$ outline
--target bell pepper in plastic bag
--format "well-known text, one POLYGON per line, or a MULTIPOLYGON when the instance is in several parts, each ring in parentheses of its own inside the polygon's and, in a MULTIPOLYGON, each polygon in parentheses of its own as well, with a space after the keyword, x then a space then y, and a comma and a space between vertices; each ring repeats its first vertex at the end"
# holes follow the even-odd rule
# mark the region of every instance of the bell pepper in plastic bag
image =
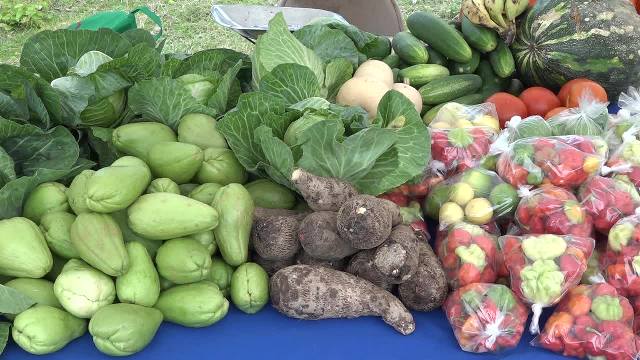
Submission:
POLYGON ((496 352, 516 347, 521 338, 528 315, 527 308, 516 298, 511 290, 504 285, 483 283, 474 283, 458 289, 449 295, 444 304, 444 310, 453 329, 456 338, 462 350, 475 353, 496 352))
POLYGON ((640 195, 633 185, 618 179, 597 176, 592 178, 580 187, 578 197, 587 212, 593 220, 594 224, 596 230, 606 234, 616 222, 622 218, 633 214, 635 210, 640 204, 640 195))
POLYGON ((610 117, 608 125, 608 130, 606 136, 607 142, 610 146, 617 147, 623 142, 623 134, 631 128, 632 126, 640 124, 640 91, 633 87, 629 87, 627 91, 620 94, 618 102, 620 110, 617 114, 610 117))
POLYGON ((431 170, 439 174, 450 176, 477 166, 480 162, 488 153, 491 142, 496 133, 484 127, 469 127, 467 128, 443 129, 431 129, 432 144, 431 142, 433 160, 431 170))
POLYGON ((504 182, 496 173, 480 168, 474 168, 466 171, 439 184, 433 188, 426 200, 424 208, 428 216, 439 220, 440 228, 444 229, 456 223, 463 221, 478 225, 486 224, 498 219, 509 217, 513 212, 518 201, 518 194, 514 187, 504 182))
POLYGON ((422 211, 421 207, 419 203, 415 201, 411 201, 408 206, 400 208, 400 212, 403 220, 403 224, 408 225, 415 231, 420 231, 425 238, 429 239, 430 237, 427 225, 423 218, 422 211))
POLYGON ((620 219, 611 229, 608 236, 607 250, 600 256, 600 263, 604 273, 605 279, 610 285, 614 286, 621 295, 633 297, 640 296, 640 218, 638 214, 620 219))
POLYGON ((497 164, 497 170, 501 177, 514 186, 518 187, 526 185, 536 186, 547 183, 566 188, 573 189, 579 186, 589 178, 598 174, 606 158, 608 148, 604 140, 595 137, 575 136, 562 136, 558 137, 529 138, 518 140, 509 146, 509 150, 501 154, 497 164))
POLYGON ((602 171, 603 175, 614 174, 616 178, 632 183, 636 187, 640 188, 640 141, 636 136, 640 134, 640 125, 635 125, 623 134, 623 142, 610 157, 602 171))
POLYGON ((479 226, 462 222, 452 225, 449 229, 438 233, 438 237, 443 239, 438 241, 439 246, 437 253, 442 264, 449 285, 453 290, 473 283, 494 283, 497 278, 498 252, 497 237, 486 231, 479 226))
POLYGON ((608 106, 608 102, 601 102, 593 96, 591 92, 587 91, 580 99, 578 107, 565 110, 549 119, 548 122, 555 136, 572 135, 595 136, 604 136, 609 121, 608 106))
POLYGON ((573 194, 566 189, 550 185, 543 185, 537 189, 529 191, 528 189, 522 187, 520 192, 522 197, 515 214, 515 221, 522 231, 526 234, 542 234, 573 235, 585 237, 592 237, 593 229, 593 223, 591 217, 573 194))
POLYGON ((633 328, 634 311, 628 300, 618 294, 614 288, 607 283, 592 285, 580 285, 570 290, 560 302, 552 315, 547 321, 543 330, 533 343, 549 350, 561 353, 566 356, 583 357, 601 357, 605 359, 635 359, 638 354, 633 328))
POLYGON ((515 294, 525 302, 531 305, 534 314, 530 327, 530 332, 536 335, 539 331, 539 318, 543 308, 551 306, 559 301, 568 290, 577 285, 587 267, 587 261, 594 249, 594 240, 590 238, 571 236, 545 235, 505 236, 499 237, 499 243, 503 253, 505 264, 510 273, 511 287, 515 294))

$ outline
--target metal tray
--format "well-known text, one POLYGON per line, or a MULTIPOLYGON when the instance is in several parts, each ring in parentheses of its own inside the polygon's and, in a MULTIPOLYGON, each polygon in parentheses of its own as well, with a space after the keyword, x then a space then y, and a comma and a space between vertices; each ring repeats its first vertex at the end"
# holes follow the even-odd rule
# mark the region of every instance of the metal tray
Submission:
POLYGON ((317 18, 329 18, 343 22, 348 23, 342 16, 333 12, 319 9, 287 7, 244 5, 213 5, 211 9, 211 15, 216 22, 222 26, 234 30, 251 42, 255 42, 258 36, 263 33, 268 29, 268 23, 278 12, 282 12, 290 30, 294 31, 299 29, 317 18))

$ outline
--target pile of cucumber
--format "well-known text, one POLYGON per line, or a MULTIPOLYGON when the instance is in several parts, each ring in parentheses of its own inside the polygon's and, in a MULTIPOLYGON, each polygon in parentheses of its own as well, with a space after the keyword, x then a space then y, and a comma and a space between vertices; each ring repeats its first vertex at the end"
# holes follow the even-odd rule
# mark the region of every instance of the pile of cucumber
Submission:
POLYGON ((405 82, 418 89, 423 99, 423 118, 426 124, 431 122, 439 110, 445 103, 453 101, 463 104, 470 105, 482 103, 489 97, 497 92, 506 91, 516 95, 522 91, 523 85, 519 80, 512 78, 516 70, 513 56, 507 44, 499 38, 497 33, 493 30, 476 25, 463 16, 458 28, 435 15, 425 11, 420 11, 409 16, 407 20, 408 31, 397 33, 392 40, 393 53, 386 57, 383 61, 393 68, 399 82, 405 82))

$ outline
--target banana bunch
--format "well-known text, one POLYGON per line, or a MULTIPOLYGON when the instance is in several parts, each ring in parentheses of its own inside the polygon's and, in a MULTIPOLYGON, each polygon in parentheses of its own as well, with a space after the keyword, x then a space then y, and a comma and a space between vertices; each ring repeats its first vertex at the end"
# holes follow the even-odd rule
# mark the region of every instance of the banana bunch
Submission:
POLYGON ((462 5, 461 12, 473 23, 492 29, 499 33, 507 43, 511 43, 515 35, 515 19, 527 9, 528 5, 528 0, 463 0, 462 5))

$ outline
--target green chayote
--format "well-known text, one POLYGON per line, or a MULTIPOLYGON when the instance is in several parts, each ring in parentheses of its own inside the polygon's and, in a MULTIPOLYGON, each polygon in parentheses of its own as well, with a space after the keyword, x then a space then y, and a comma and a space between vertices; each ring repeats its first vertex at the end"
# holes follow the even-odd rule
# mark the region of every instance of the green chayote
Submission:
POLYGON ((50 212, 41 217, 40 228, 51 251, 57 255, 66 258, 80 258, 79 254, 71 242, 70 231, 72 225, 76 218, 76 216, 67 212, 50 212))
POLYGON ((191 198, 199 201, 208 205, 212 205, 214 199, 216 194, 222 187, 222 185, 214 183, 206 183, 201 185, 200 185, 193 189, 188 195, 191 198))
POLYGON ((148 166, 141 160, 135 157, 129 156, 125 156, 115 161, 109 166, 96 171, 87 181, 87 195, 86 204, 91 211, 103 213, 109 213, 124 209, 130 206, 146 189, 151 181, 151 172, 148 166))
POLYGON ((156 122, 138 122, 123 125, 114 129, 112 136, 112 143, 117 150, 128 155, 134 156, 146 161, 148 152, 151 147, 158 142, 171 141, 176 141, 176 136, 171 128, 163 124, 156 122))
POLYGON ((228 297, 230 288, 231 280, 234 271, 233 267, 232 267, 222 260, 222 258, 215 256, 217 257, 213 257, 211 266, 210 275, 209 279, 217 285, 220 290, 221 290, 225 297, 228 297))
POLYGON ((23 207, 23 216, 37 223, 39 223, 42 216, 48 212, 65 211, 69 209, 68 199, 66 194, 67 188, 62 184, 55 182, 39 184, 29 195, 26 200, 23 207))
POLYGON ((15 342, 23 349, 31 354, 42 355, 52 353, 61 349, 73 340, 83 335, 86 331, 86 321, 75 317, 63 310, 53 307, 43 305, 33 307, 16 316, 12 329, 12 336, 15 342))
POLYGON ((38 278, 45 276, 51 269, 53 264, 52 255, 43 236, 39 227, 29 219, 22 217, 17 217, 0 221, 0 275, 19 277, 38 278))
POLYGON ((76 259, 70 259, 63 268, 61 273, 54 282, 54 293, 64 309, 73 315, 80 318, 91 318, 96 311, 102 307, 112 303, 115 299, 116 294, 114 282, 110 277, 99 271, 91 267, 83 261, 76 259))
POLYGON ((176 238, 165 242, 158 250, 156 257, 157 270, 162 277, 176 284, 184 284, 197 282, 208 278, 211 264, 211 257, 208 250, 201 244, 195 240, 190 238, 176 238))
POLYGON ((530 236, 522 241, 522 248, 526 257, 534 261, 543 260, 554 259, 562 255, 566 251, 567 247, 566 241, 561 236, 547 234, 546 235, 530 236))
POLYGON ((242 184, 246 182, 248 175, 244 167, 241 165, 232 151, 228 149, 216 148, 209 148, 204 151, 204 160, 201 167, 196 174, 197 181, 201 183, 215 183, 223 185, 234 183, 242 184))
POLYGON ((252 198, 246 189, 241 184, 229 184, 220 189, 217 193, 213 203, 220 216, 220 221, 214 232, 220 253, 225 261, 232 266, 237 266, 247 261, 249 241, 253 219, 254 206, 252 198))
POLYGON ((616 296, 602 295, 604 296, 598 296, 594 298, 591 304, 591 310, 598 319, 602 321, 618 321, 622 318, 623 314, 623 310, 620 304, 620 299, 616 296))
POLYGON ((60 257, 56 254, 52 254, 53 264, 53 265, 50 271, 46 274, 44 278, 51 281, 55 281, 62 271, 62 270, 68 259, 60 257))
POLYGON ((149 195, 150 193, 163 192, 178 194, 181 194, 180 189, 178 184, 172 180, 168 178, 156 178, 151 182, 146 191, 149 195))
POLYGON ((231 279, 230 292, 231 299, 235 306, 242 311, 249 314, 254 314, 261 310, 269 301, 269 277, 265 270, 259 265, 255 263, 244 263, 237 268, 234 272, 231 279))
POLYGON ((204 246, 208 251, 210 255, 214 255, 217 249, 217 245, 213 231, 209 230, 211 231, 206 231, 190 235, 187 237, 195 240, 204 246))
POLYGON ((201 167, 203 160, 203 152, 198 146, 190 144, 178 142, 164 142, 158 143, 151 147, 148 153, 148 163, 155 177, 162 177, 171 179, 178 184, 187 183, 192 179, 201 167))
POLYGON ((627 245, 631 239, 634 231, 634 227, 631 223, 626 222, 614 225, 610 230, 608 237, 608 244, 614 251, 619 252, 621 251, 623 247, 627 245))
POLYGON ((147 250, 150 256, 154 258, 156 254, 158 248, 162 245, 161 241, 154 240, 150 240, 146 238, 142 237, 134 232, 129 226, 128 221, 127 210, 122 210, 110 214, 114 220, 118 225, 122 233, 123 239, 125 243, 136 242, 142 244, 147 250))
POLYGON ((103 353, 112 356, 128 356, 143 350, 153 339, 163 319, 163 315, 159 310, 139 305, 122 303, 118 304, 108 305, 100 309, 91 319, 89 323, 89 331, 97 348, 103 353))
POLYGON ((31 298, 36 304, 54 307, 62 309, 62 306, 55 295, 53 287, 53 282, 43 279, 20 278, 16 278, 5 283, 4 286, 10 287, 31 298))
POLYGON ((296 204, 296 197, 294 192, 284 186, 267 179, 258 179, 245 185, 245 187, 250 194, 256 207, 265 208, 273 208, 292 209, 296 204))
POLYGON ((201 282, 183 285, 178 285, 170 288, 162 292, 158 301, 154 306, 164 314, 164 320, 189 327, 205 327, 213 324, 221 319, 227 314, 229 303, 215 284, 208 281, 201 281, 201 282))
POLYGON ((143 245, 136 242, 131 242, 126 244, 126 248, 130 261, 129 270, 117 278, 115 283, 117 296, 120 302, 134 304, 151 307, 156 303, 160 292, 160 281, 152 259, 143 245))
POLYGON ((199 184, 189 183, 185 184, 179 184, 180 194, 184 196, 188 196, 195 188, 199 186, 199 184))
POLYGON ((523 295, 532 303, 547 305, 551 304, 556 299, 563 294, 564 275, 560 270, 557 264, 552 260, 535 260, 532 264, 525 267, 521 270, 520 275, 522 282, 521 287, 523 295))
POLYGON ((198 146, 203 150, 210 148, 226 148, 228 147, 224 137, 217 131, 217 121, 212 117, 202 114, 187 114, 181 118, 178 128, 178 139, 180 142, 193 144, 198 146))
POLYGON ((82 213, 92 211, 88 208, 87 201, 87 186, 90 178, 95 174, 95 170, 84 170, 73 179, 69 187, 66 192, 66 195, 68 199, 68 202, 71 208, 76 215, 82 213))

